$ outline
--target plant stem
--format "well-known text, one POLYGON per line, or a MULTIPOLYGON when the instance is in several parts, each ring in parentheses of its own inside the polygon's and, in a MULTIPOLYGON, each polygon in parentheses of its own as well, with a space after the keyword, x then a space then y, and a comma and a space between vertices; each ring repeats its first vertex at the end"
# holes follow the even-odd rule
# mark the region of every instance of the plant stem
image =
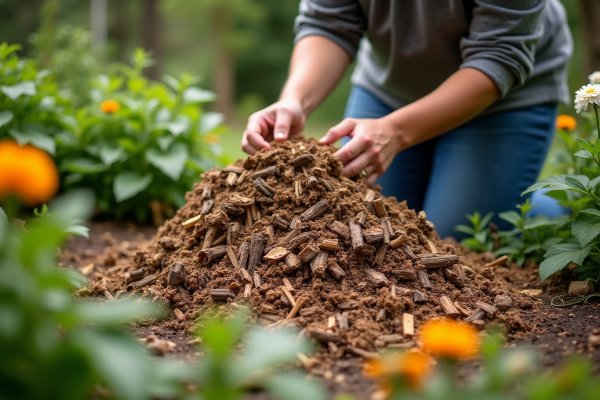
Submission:
POLYGON ((600 120, 599 116, 598 111, 599 106, 597 104, 593 104, 595 114, 597 125, 597 132, 599 140, 600 140, 600 120))

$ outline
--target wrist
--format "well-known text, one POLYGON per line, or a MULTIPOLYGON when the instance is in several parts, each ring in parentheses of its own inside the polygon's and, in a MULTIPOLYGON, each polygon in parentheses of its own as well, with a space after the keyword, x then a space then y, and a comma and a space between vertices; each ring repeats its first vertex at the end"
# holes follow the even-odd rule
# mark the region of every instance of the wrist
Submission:
POLYGON ((389 129, 393 132, 396 153, 398 153, 413 145, 409 135, 409 131, 406 126, 405 119, 399 110, 381 118, 382 122, 387 125, 389 129))
POLYGON ((293 92, 289 91, 284 91, 280 96, 279 101, 284 103, 291 104, 300 109, 305 116, 307 116, 309 112, 308 110, 307 101, 304 96, 298 93, 293 92))

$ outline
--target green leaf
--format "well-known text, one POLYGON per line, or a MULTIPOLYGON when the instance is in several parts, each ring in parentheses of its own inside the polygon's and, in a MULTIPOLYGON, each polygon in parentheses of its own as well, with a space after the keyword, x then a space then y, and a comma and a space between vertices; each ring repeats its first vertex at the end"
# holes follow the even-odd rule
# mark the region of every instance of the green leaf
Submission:
POLYGON ((97 371, 106 381, 111 390, 115 392, 117 398, 129 400, 142 400, 150 397, 145 392, 151 383, 151 362, 142 348, 131 339, 118 333, 106 333, 98 331, 87 330, 76 332, 73 336, 74 341, 82 351, 89 355, 91 361, 97 371))
POLYGON ((105 165, 109 166, 120 159, 124 154, 125 150, 121 147, 117 146, 111 146, 107 144, 103 144, 99 150, 99 156, 105 165))
POLYGON ((179 121, 170 122, 166 124, 166 129, 171 132, 174 136, 178 136, 183 133, 189 130, 190 126, 190 124, 188 120, 177 120, 179 121))
POLYGON ((154 178, 150 173, 142 175, 136 172, 121 172, 115 178, 113 184, 113 191, 117 202, 121 202, 134 196, 146 189, 154 178))
POLYGON ((297 372, 288 372, 275 375, 266 380, 264 384, 265 388, 274 395, 277 399, 286 400, 325 400, 327 396, 323 386, 314 379, 308 380, 306 374, 302 374, 297 372))
POLYGON ((63 164, 61 165, 61 169, 70 172, 88 174, 101 172, 107 170, 108 166, 104 164, 96 162, 90 159, 84 158, 80 158, 76 159, 68 160, 63 164))
POLYGON ((585 246, 600 234, 600 211, 596 209, 585 209, 578 214, 572 225, 571 232, 578 240, 581 246, 585 246))
POLYGON ((159 146, 162 151, 167 151, 172 142, 176 139, 175 136, 171 135, 165 135, 158 138, 157 137, 157 142, 159 146))
POLYGON ((579 138, 574 139, 587 151, 590 153, 594 152, 593 151, 593 146, 589 141, 579 138))
POLYGON ((485 243, 487 236, 487 232, 485 231, 480 231, 474 235, 474 237, 477 241, 481 243, 485 243))
POLYGON ((521 221, 521 215, 515 211, 511 210, 512 211, 508 211, 500 213, 499 216, 502 219, 510 223, 515 226, 519 226, 519 225, 521 221))
POLYGON ((36 94, 36 87, 34 81, 23 81, 11 86, 4 86, 0 87, 0 91, 12 100, 15 101, 21 96, 24 95, 32 96, 36 94))
POLYGON ((528 218, 525 220, 523 225, 524 229, 529 230, 533 230, 542 227, 555 225, 555 223, 546 216, 544 215, 538 215, 532 218, 528 218))
POLYGON ((479 224, 480 227, 485 228, 489 223, 492 218, 493 218, 494 214, 493 212, 489 212, 482 218, 479 224))
POLYGON ((0 127, 1 127, 7 124, 12 120, 14 115, 11 111, 7 110, 5 110, 0 112, 0 127))
POLYGON ((600 153, 600 140, 596 140, 594 144, 593 143, 592 153, 596 158, 600 153))
POLYGON ((0 225, 8 226, 8 218, 4 210, 0 206, 0 225))
POLYGON ((593 155, 587 150, 580 150, 573 154, 577 157, 589 159, 593 159, 593 155))
POLYGON ((252 376, 259 376, 268 372, 279 365, 284 362, 289 362, 295 359, 298 352, 307 352, 310 348, 307 342, 302 342, 296 341, 296 334, 289 330, 268 331, 259 329, 255 329, 250 331, 247 337, 245 354, 242 360, 236 364, 236 368, 235 373, 238 379, 252 379, 252 376))
POLYGON ((570 187, 579 191, 583 192, 587 192, 587 187, 590 181, 588 177, 583 175, 578 175, 580 176, 574 175, 576 176, 565 176, 565 183, 570 187))
POLYGON ((542 248, 542 245, 539 243, 535 243, 526 247, 523 251, 524 254, 528 254, 533 252, 542 248))
POLYGON ((183 101, 187 103, 198 103, 211 102, 216 99, 216 94, 210 91, 204 90, 194 87, 190 87, 183 92, 183 101))
POLYGON ((153 148, 147 150, 145 154, 146 160, 160 170, 166 175, 175 181, 179 179, 183 171, 188 155, 188 151, 185 145, 181 143, 174 143, 166 153, 164 153, 157 149, 153 148))
POLYGON ((582 248, 578 243, 561 243, 549 248, 549 249, 544 255, 545 258, 540 265, 539 268, 540 279, 543 281, 558 271, 562 269, 571 262, 581 265, 595 244, 592 243, 582 248))
POLYGON ((223 123, 224 119, 224 115, 220 113, 214 112, 207 112, 203 114, 202 118, 199 123, 199 129, 201 133, 208 133, 216 129, 219 125, 223 123))
POLYGON ((16 140, 18 144, 22 146, 26 144, 30 144, 51 154, 54 155, 56 149, 56 145, 53 138, 49 136, 37 131, 33 129, 23 130, 11 129, 9 132, 12 137, 16 140))
POLYGON ((469 235, 473 235, 477 232, 474 229, 468 226, 464 225, 456 225, 454 229, 459 232, 461 232, 469 235))
POLYGON ((595 191, 598 186, 600 183, 600 175, 589 182, 588 186, 588 190, 591 192, 595 191))
POLYGON ((566 190, 571 189, 569 185, 565 183, 565 178, 568 176, 577 179, 587 179, 586 186, 590 179, 585 176, 581 175, 556 175, 538 182, 531 186, 525 191, 520 195, 524 195, 543 188, 549 188, 550 191, 557 190, 566 190))

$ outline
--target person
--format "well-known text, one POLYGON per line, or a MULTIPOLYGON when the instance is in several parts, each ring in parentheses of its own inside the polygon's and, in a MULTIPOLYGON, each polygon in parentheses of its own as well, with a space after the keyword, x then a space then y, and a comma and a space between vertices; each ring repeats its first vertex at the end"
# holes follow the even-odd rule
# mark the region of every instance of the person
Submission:
POLYGON ((250 115, 242 140, 242 149, 248 153, 270 148, 269 140, 282 141, 302 131, 307 117, 331 92, 356 56, 356 65, 351 79, 353 86, 348 101, 344 120, 327 131, 320 143, 331 144, 345 137, 347 142, 335 153, 344 165, 343 174, 350 177, 363 173, 368 184, 380 183, 384 195, 407 201, 408 208, 424 210, 441 237, 460 237, 453 227, 465 221, 465 213, 496 213, 494 221, 501 229, 507 229, 506 222, 498 219, 498 212, 510 210, 523 201, 520 194, 536 181, 553 137, 557 104, 570 102, 566 78, 572 43, 564 9, 558 0, 450 0, 442 1, 402 0, 301 0, 295 27, 296 36, 288 78, 277 103, 250 115))

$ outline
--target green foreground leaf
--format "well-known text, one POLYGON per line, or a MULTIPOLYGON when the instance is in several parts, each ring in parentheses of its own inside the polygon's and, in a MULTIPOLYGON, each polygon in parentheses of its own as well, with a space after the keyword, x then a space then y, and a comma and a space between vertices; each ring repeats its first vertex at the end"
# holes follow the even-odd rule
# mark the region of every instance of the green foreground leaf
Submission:
POLYGON ((540 265, 539 269, 540 279, 543 281, 558 271, 562 269, 571 262, 581 265, 595 244, 590 244, 582 248, 578 243, 562 243, 551 247, 544 255, 545 258, 540 265))
POLYGON ((153 179, 152 174, 141 175, 136 172, 125 172, 117 175, 114 180, 113 187, 114 194, 117 202, 121 202, 134 196, 146 189, 153 179))

